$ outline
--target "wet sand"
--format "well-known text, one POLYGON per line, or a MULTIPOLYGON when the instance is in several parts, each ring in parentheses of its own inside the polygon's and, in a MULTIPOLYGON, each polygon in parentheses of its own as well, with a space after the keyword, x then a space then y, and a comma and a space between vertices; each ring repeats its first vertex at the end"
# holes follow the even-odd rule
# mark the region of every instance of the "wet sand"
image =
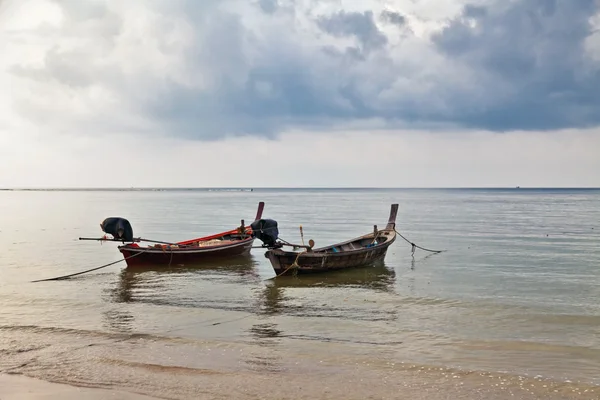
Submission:
POLYGON ((377 350, 374 346, 308 341, 310 345, 295 347, 293 341, 282 341, 277 344, 266 338, 260 343, 213 341, 151 335, 106 334, 101 332, 30 328, 1 329, 0 344, 4 343, 0 363, 0 399, 52 399, 101 398, 138 399, 134 394, 166 399, 234 399, 246 400, 317 399, 482 400, 520 399, 525 400, 599 400, 600 386, 582 382, 437 367, 398 361, 385 355, 393 351, 393 347, 377 350), (103 389, 82 396, 79 387, 103 389), (44 385, 43 381, 69 385, 44 385))
MULTIPOLYGON (((469 373, 444 369, 413 366, 395 369, 376 366, 360 365, 350 369, 344 369, 334 365, 314 365, 303 373, 278 373, 234 372, 217 369, 200 369, 171 366, 121 362, 119 369, 123 379, 116 389, 89 388, 90 383, 83 370, 78 371, 78 377, 86 387, 45 382, 37 379, 16 375, 0 375, 0 400, 63 399, 111 399, 138 400, 163 398, 168 399, 227 399, 232 398, 246 400, 265 399, 334 399, 465 400, 499 400, 510 399, 533 400, 598 400, 600 392, 598 387, 505 375, 494 375, 475 372, 469 373)), ((74 380, 73 376, 67 377, 56 376, 57 381, 74 380)), ((95 376, 95 385, 102 385, 102 378, 95 376)))
POLYGON ((32 378, 14 375, 0 375, 0 400, 83 399, 118 399, 129 400, 174 399, 224 399, 228 398, 245 399, 373 399, 484 400, 497 400, 510 399, 537 400, 598 399, 598 391, 594 388, 584 389, 570 385, 515 378, 484 376, 475 373, 472 377, 450 373, 436 373, 432 371, 416 371, 381 375, 377 376, 376 371, 361 371, 365 375, 347 376, 326 375, 317 376, 257 374, 247 373, 223 374, 218 372, 179 371, 168 373, 168 379, 182 384, 181 390, 168 389, 169 393, 160 393, 155 397, 119 390, 83 387, 47 382, 32 378))
POLYGON ((27 377, 15 375, 0 375, 0 399, 5 400, 48 400, 52 399, 71 400, 78 400, 82 399, 91 400, 117 399, 122 400, 151 400, 156 398, 147 396, 121 391, 79 387, 68 385, 53 383, 27 377))

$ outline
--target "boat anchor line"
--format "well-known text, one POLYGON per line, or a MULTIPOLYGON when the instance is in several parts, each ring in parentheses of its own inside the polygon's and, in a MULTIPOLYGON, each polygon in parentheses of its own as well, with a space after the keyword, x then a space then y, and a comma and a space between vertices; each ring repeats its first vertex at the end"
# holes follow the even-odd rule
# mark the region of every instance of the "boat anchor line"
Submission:
POLYGON ((98 270, 104 268, 111 266, 120 262, 126 261, 128 259, 135 257, 144 253, 146 251, 141 251, 128 257, 97 267, 83 271, 71 274, 61 276, 57 277, 37 280, 31 281, 31 283, 34 283, 48 281, 54 281, 68 279, 72 277, 80 275, 98 270))
POLYGON ((412 246, 412 254, 410 255, 414 256, 415 250, 416 248, 433 253, 440 253, 445 251, 447 250, 433 250, 421 247, 410 241, 401 234, 394 228, 394 231, 403 239, 412 246))

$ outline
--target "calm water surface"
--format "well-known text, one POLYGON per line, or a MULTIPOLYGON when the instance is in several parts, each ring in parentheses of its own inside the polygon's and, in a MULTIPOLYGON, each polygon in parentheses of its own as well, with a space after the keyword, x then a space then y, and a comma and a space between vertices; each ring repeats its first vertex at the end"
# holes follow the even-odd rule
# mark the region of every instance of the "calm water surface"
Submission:
POLYGON ((122 367, 128 363, 196 368, 221 368, 234 371, 302 371, 303 360, 318 359, 320 363, 340 365, 367 364, 410 368, 437 367, 545 378, 600 385, 600 190, 273 190, 259 189, 252 191, 0 191, 0 370, 79 384, 124 385, 122 367), (305 240, 313 238, 318 246, 366 233, 386 223, 391 203, 399 203, 398 231, 423 247, 448 250, 434 255, 418 250, 412 258, 410 246, 400 238, 393 244, 383 265, 317 276, 272 278, 274 274, 262 249, 254 249, 252 256, 204 266, 160 268, 147 271, 127 271, 123 263, 70 280, 34 283, 29 281, 77 272, 122 258, 114 243, 79 242, 78 236, 100 236, 99 223, 107 216, 123 216, 132 223, 135 235, 158 240, 177 241, 237 227, 241 218, 251 221, 259 201, 266 201, 264 217, 277 219, 283 239, 299 242, 299 225, 303 225, 305 240), (134 334, 145 342, 113 342, 122 333, 134 334), (78 373, 83 363, 95 374, 78 373), (111 345, 92 347, 105 341, 111 345))

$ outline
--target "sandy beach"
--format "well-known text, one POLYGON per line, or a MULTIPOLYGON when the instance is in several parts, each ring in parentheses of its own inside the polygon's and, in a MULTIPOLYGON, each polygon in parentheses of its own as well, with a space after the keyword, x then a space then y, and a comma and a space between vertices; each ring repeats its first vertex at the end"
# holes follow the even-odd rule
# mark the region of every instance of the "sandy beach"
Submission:
MULTIPOLYGON (((83 399, 121 399, 125 400, 176 399, 223 399, 232 398, 245 400, 264 399, 337 399, 462 400, 500 400, 509 399, 532 400, 598 400, 598 387, 587 386, 510 376, 492 375, 474 372, 470 373, 420 367, 386 371, 379 368, 359 367, 351 371, 338 372, 321 370, 321 374, 253 373, 231 373, 215 370, 198 370, 182 368, 142 366, 146 371, 147 386, 142 382, 136 382, 133 390, 147 394, 129 392, 123 389, 118 390, 75 386, 48 382, 19 375, 0 375, 0 400, 83 399), (148 397, 152 393, 156 393, 155 397, 148 397)), ((141 366, 130 366, 131 370, 141 366)))
POLYGON ((0 399, 5 400, 46 400, 51 399, 74 400, 84 399, 93 400, 113 399, 116 400, 150 400, 156 398, 127 392, 94 388, 86 388, 69 385, 46 382, 38 379, 17 375, 4 375, 0 374, 0 399))

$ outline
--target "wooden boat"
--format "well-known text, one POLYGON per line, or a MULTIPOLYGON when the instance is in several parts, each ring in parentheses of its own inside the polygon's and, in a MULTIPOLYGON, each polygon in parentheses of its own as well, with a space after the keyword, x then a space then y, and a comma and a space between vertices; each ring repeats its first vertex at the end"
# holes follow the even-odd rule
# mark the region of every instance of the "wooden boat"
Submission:
MULTIPOLYGON (((138 245, 135 241, 118 247, 119 251, 123 254, 128 267, 146 265, 158 265, 173 266, 199 263, 205 261, 247 255, 249 254, 255 238, 250 227, 245 225, 242 219, 240 227, 228 231, 175 243, 169 243, 138 239, 138 242, 144 241, 154 243, 143 246, 138 245)), ((255 220, 261 219, 265 203, 260 201, 256 215, 255 220)))
POLYGON ((347 241, 312 250, 312 246, 307 246, 304 251, 287 251, 282 249, 283 246, 299 247, 288 243, 277 242, 276 248, 271 248, 265 253, 265 257, 269 259, 275 272, 278 276, 283 275, 315 273, 326 271, 340 270, 369 265, 384 259, 388 248, 396 239, 395 223, 399 204, 392 204, 387 225, 384 230, 378 230, 375 224, 373 232, 347 241))

